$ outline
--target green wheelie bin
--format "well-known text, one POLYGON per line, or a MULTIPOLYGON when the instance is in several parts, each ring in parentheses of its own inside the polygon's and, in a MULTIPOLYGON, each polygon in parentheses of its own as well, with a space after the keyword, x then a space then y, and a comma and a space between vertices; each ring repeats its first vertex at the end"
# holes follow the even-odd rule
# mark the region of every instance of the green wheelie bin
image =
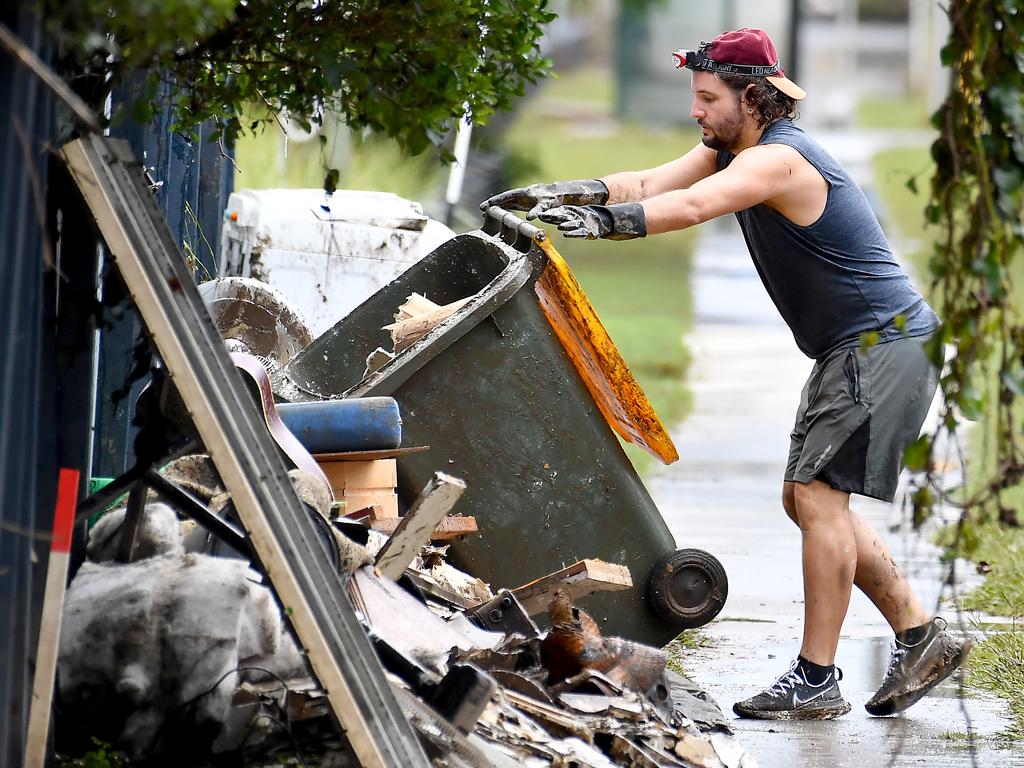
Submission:
POLYGON ((581 559, 594 558, 629 567, 634 587, 624 591, 596 593, 578 602, 608 633, 656 645, 665 644, 682 630, 706 624, 722 609, 727 593, 727 576, 717 559, 700 549, 680 549, 616 437, 617 432, 670 462, 676 451, 568 269, 539 229, 503 210, 491 208, 482 229, 454 237, 375 294, 292 359, 284 369, 289 396, 298 399, 391 396, 401 405, 405 445, 430 445, 430 451, 402 456, 398 463, 398 494, 409 504, 438 469, 463 478, 469 485, 455 511, 476 517, 480 533, 454 544, 450 553, 455 564, 497 588, 520 586, 581 559), (394 321, 395 310, 414 292, 442 305, 471 297, 458 311, 378 370, 364 377, 368 357, 375 349, 392 345, 386 326, 394 321))

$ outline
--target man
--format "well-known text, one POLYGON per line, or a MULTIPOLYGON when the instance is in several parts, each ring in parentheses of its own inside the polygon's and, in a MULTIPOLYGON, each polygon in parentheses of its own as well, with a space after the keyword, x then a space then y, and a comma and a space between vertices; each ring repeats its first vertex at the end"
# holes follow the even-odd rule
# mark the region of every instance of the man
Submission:
POLYGON ((805 610, 801 651, 789 670, 763 692, 733 706, 738 716, 767 719, 832 719, 851 710, 837 686, 842 673, 833 666, 839 636, 854 583, 867 594, 895 631, 894 655, 880 688, 865 706, 872 715, 890 715, 906 709, 954 671, 966 658, 971 641, 951 636, 941 618, 930 619, 878 534, 848 507, 851 492, 893 501, 904 447, 917 438, 938 381, 922 347, 939 320, 899 266, 863 194, 840 165, 793 123, 796 103, 807 94, 784 75, 772 42, 763 31, 746 28, 722 34, 694 51, 676 51, 676 65, 693 70, 691 115, 702 129, 702 142, 682 157, 647 171, 614 173, 599 179, 535 185, 498 194, 483 204, 528 211, 572 237, 626 239, 685 228, 728 213, 735 213, 758 273, 802 351, 815 361, 798 410, 782 492, 783 509, 801 530, 805 610), (861 337, 873 333, 878 342, 862 350, 861 337))

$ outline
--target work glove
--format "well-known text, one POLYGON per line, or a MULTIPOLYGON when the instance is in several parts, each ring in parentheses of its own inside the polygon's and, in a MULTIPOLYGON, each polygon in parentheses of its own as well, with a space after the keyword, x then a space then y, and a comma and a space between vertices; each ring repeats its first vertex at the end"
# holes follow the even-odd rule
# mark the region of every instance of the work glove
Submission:
POLYGON ((574 238, 624 240, 647 236, 646 220, 644 210, 639 202, 608 205, 564 206, 551 209, 540 214, 540 220, 557 226, 564 236, 574 238))
POLYGON ((564 205, 578 205, 603 204, 608 200, 609 190, 603 181, 593 179, 556 182, 544 184, 534 184, 524 188, 518 188, 499 193, 480 204, 481 211, 495 205, 508 210, 528 211, 526 219, 534 219, 544 211, 564 205))

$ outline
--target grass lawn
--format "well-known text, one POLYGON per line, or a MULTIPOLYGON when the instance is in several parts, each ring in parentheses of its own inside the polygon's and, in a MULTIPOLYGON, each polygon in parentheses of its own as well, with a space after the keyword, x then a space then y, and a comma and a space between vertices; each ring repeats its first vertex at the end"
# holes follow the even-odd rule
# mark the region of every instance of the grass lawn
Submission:
MULTIPOLYGON (((1018 739, 1024 737, 1024 627, 1017 627, 1024 614, 1024 530, 1001 527, 992 523, 973 524, 961 553, 990 568, 984 583, 964 598, 963 605, 966 610, 1015 619, 1010 631, 993 633, 977 645, 969 658, 967 679, 971 685, 998 695, 1007 700, 1011 719, 1008 735, 1018 739)), ((941 315, 941 304, 934 295, 929 275, 928 262, 937 230, 926 228, 923 211, 928 195, 933 167, 927 147, 913 150, 901 149, 879 153, 873 160, 876 182, 888 213, 883 224, 911 262, 918 276, 918 284, 930 294, 930 300, 941 315), (905 184, 911 176, 916 177, 919 193, 915 195, 905 184)), ((973 462, 969 465, 969 480, 974 486, 995 471, 993 443, 995 426, 994 418, 986 417, 971 430, 967 446, 973 462)), ((921 127, 924 121, 923 110, 915 119, 912 108, 894 104, 892 116, 916 121, 902 127, 921 127)), ((1017 487, 1004 500, 1012 509, 1024 510, 1024 488, 1017 487)), ((1014 282, 1018 301, 1024 307, 1024 269, 1019 269, 1014 282)), ((862 116, 886 114, 884 107, 874 104, 861 112, 862 116)), ((954 541, 953 530, 946 529, 939 542, 948 545, 954 541)))
MULTIPOLYGON (((670 427, 685 416, 692 404, 684 382, 689 358, 683 339, 692 322, 689 277, 694 239, 693 233, 685 231, 630 241, 579 241, 553 235, 555 245, 569 263, 596 310, 666 426, 670 427)), ((636 170, 658 165, 689 151, 699 138, 694 130, 657 130, 640 125, 614 123, 608 117, 612 101, 611 75, 589 66, 547 81, 519 113, 506 138, 509 147, 524 169, 510 182, 516 185, 563 179, 592 178, 620 170, 636 170)), ((643 474, 658 465, 644 452, 626 445, 630 458, 643 474)))
POLYGON ((857 106, 857 123, 864 128, 878 129, 893 128, 899 129, 908 128, 928 128, 930 116, 923 96, 894 99, 888 96, 864 97, 857 106))
POLYGON ((391 192, 415 200, 436 196, 448 173, 431 151, 413 158, 391 141, 373 138, 364 141, 326 120, 324 132, 326 140, 323 144, 316 138, 301 142, 285 141, 282 130, 271 126, 258 136, 245 136, 237 142, 235 188, 323 188, 326 167, 336 167, 340 173, 338 188, 391 192))

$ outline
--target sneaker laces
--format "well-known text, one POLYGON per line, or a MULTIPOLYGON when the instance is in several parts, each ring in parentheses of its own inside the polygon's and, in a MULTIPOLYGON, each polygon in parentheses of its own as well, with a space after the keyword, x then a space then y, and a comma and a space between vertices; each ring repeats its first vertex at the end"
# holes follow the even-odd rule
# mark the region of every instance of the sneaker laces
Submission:
POLYGON ((907 654, 909 649, 900 645, 899 643, 894 643, 888 668, 885 675, 885 679, 891 677, 896 673, 900 663, 905 655, 907 654))
POLYGON ((783 696, 789 691, 794 690, 797 685, 805 683, 803 677, 797 672, 798 660, 795 660, 792 664, 789 670, 777 679, 765 692, 772 697, 778 697, 783 696))
MULTIPOLYGON (((895 674, 901 661, 911 648, 917 647, 927 639, 927 635, 916 643, 908 644, 896 639, 893 644, 889 665, 884 679, 887 679, 895 674)), ((946 629, 948 623, 941 617, 935 617, 931 623, 940 633, 946 629)))

